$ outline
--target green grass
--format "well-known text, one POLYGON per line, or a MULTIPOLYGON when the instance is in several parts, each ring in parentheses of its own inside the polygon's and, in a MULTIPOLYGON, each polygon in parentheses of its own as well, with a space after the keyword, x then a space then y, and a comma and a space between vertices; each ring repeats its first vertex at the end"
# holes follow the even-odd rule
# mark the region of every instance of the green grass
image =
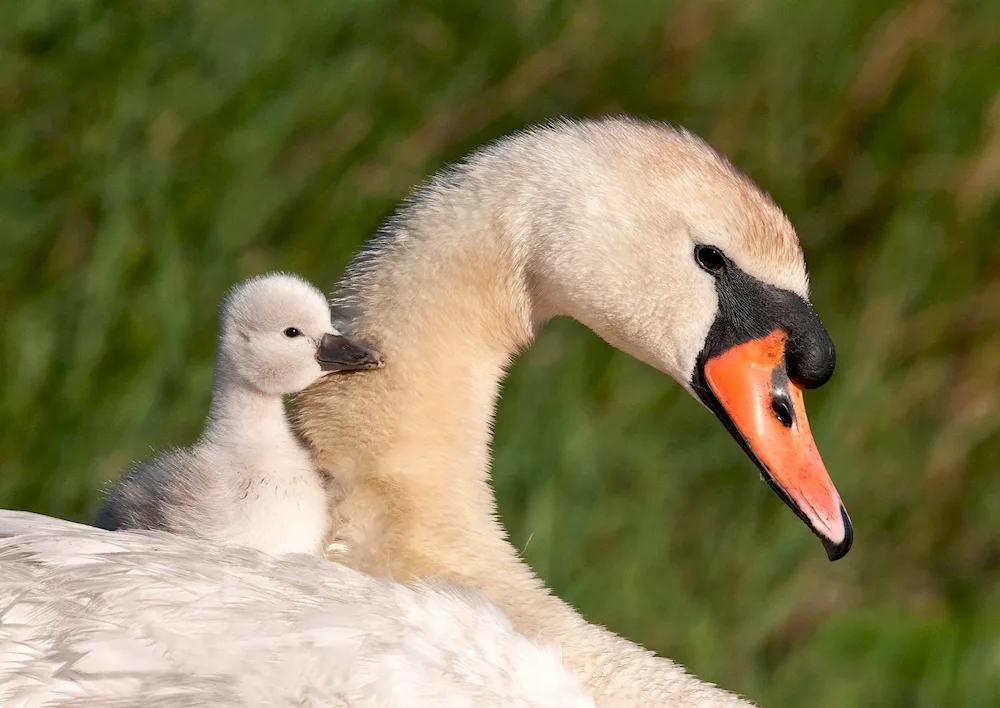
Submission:
POLYGON ((0 505, 86 520, 104 483, 154 447, 191 441, 208 407, 216 302, 233 281, 272 268, 290 269, 330 288, 354 251, 416 182, 483 142, 547 118, 623 111, 684 124, 708 138, 776 196, 799 229, 812 273, 813 300, 839 347, 838 373, 807 400, 817 442, 856 524, 857 543, 846 559, 831 566, 817 541, 769 491, 721 426, 666 378, 614 351, 574 323, 556 322, 517 364, 503 395, 497 427, 495 480, 503 519, 530 562, 558 593, 604 624, 769 707, 1000 706, 1000 81, 1000 6, 991 0, 893 2, 760 0, 424 2, 13 0, 0 6, 0 505))

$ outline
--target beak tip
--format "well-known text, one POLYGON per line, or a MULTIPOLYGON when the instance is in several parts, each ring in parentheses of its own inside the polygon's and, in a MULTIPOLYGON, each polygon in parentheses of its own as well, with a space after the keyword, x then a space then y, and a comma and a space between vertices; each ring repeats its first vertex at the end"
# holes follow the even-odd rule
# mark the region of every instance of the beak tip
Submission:
POLYGON ((822 541, 830 561, 833 562, 842 558, 848 553, 852 546, 853 542, 853 527, 847 512, 841 504, 840 510, 844 528, 844 534, 842 540, 835 542, 823 537, 822 541))

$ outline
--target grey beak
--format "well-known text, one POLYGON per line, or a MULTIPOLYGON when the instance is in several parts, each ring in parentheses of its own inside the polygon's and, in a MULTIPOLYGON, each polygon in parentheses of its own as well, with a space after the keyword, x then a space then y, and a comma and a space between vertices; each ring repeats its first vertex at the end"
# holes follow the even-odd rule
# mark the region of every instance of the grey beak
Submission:
POLYGON ((385 364, 379 353, 365 347, 342 335, 325 334, 318 349, 316 357, 322 370, 331 372, 344 371, 356 371, 380 368, 385 364))

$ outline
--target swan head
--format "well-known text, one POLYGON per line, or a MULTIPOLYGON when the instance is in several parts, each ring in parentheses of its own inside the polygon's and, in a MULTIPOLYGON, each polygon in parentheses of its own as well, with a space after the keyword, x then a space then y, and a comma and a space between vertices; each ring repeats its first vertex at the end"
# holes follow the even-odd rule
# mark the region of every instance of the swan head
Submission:
POLYGON ((219 350, 219 362, 227 374, 258 391, 270 395, 283 395, 301 391, 327 373, 378 368, 384 364, 378 353, 342 335, 331 323, 331 313, 326 299, 318 289, 300 278, 284 274, 272 274, 250 279, 234 287, 224 299, 220 312, 221 326, 219 350))
MULTIPOLYGON (((512 228, 534 232, 528 268, 537 295, 535 309, 538 320, 566 314, 589 326, 611 344, 672 376, 716 415, 759 468, 764 479, 822 541, 831 561, 845 556, 853 541, 852 525, 814 443, 806 415, 802 389, 819 387, 832 376, 836 348, 808 300, 808 278, 797 234, 779 207, 745 175, 699 138, 664 125, 626 120, 606 120, 564 126, 544 146, 525 144, 539 160, 552 159, 546 170, 564 173, 544 186, 546 209, 536 210, 531 222, 510 224, 512 228)), ((524 190, 526 198, 539 200, 543 188, 524 190)))

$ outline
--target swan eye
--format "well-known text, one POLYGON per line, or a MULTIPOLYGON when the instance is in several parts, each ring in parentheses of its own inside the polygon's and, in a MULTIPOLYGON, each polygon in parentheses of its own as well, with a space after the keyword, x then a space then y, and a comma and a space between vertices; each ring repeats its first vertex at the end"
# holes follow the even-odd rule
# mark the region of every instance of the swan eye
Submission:
POLYGON ((718 274, 724 271, 726 266, 726 260, 723 254, 718 249, 708 246, 697 246, 695 250, 695 258, 699 265, 705 270, 713 274, 718 274))
POLYGON ((296 328, 290 327, 286 329, 283 332, 286 337, 291 338, 295 338, 301 336, 302 333, 296 328))

